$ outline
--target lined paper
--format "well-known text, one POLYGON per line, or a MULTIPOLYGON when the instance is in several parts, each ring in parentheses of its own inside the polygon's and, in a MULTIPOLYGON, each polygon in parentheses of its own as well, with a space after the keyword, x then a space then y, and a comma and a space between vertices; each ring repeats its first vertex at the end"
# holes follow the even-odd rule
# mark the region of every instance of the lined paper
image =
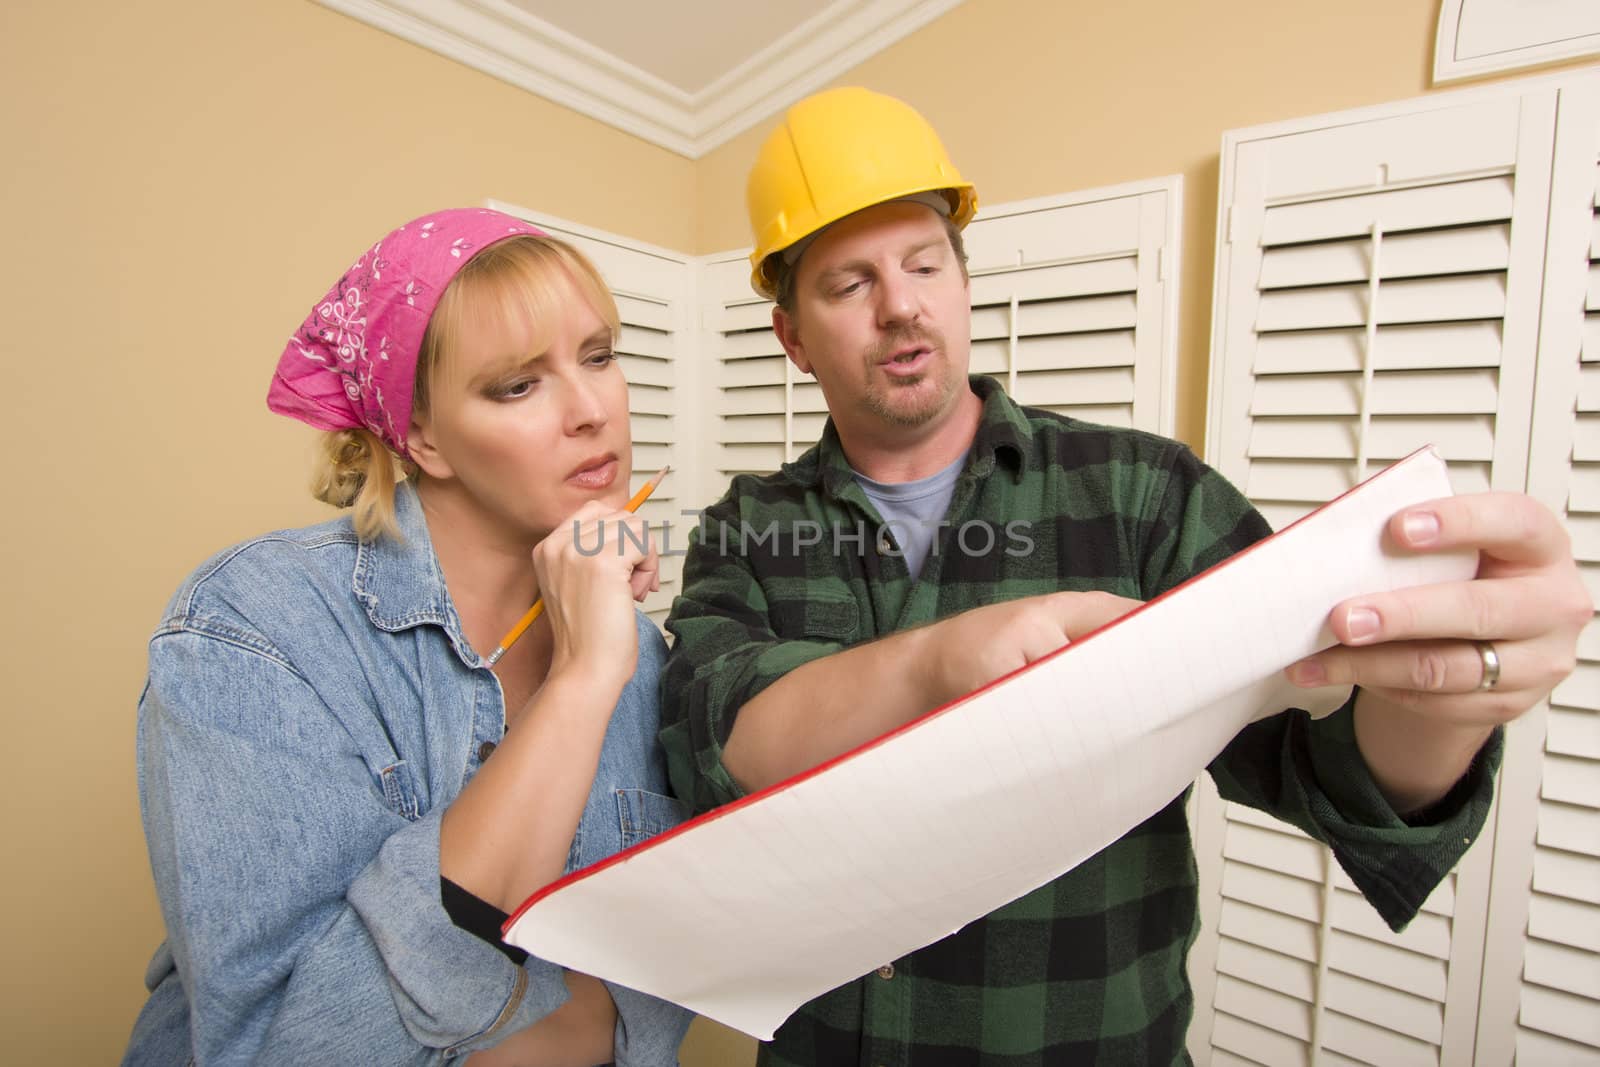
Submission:
POLYGON ((706 815, 540 890, 507 923, 505 940, 553 963, 662 997, 765 1041, 804 1002, 932 942, 1070 870, 1165 806, 1185 789, 1246 723, 1292 706, 1325 715, 1344 702, 1349 689, 1301 690, 1282 679, 1283 668, 1335 642, 1325 620, 1335 604, 1353 595, 1472 577, 1476 553, 1401 554, 1385 544, 1387 518, 1408 505, 1451 494, 1443 460, 1426 448, 1260 544, 1053 655, 828 764, 706 815))

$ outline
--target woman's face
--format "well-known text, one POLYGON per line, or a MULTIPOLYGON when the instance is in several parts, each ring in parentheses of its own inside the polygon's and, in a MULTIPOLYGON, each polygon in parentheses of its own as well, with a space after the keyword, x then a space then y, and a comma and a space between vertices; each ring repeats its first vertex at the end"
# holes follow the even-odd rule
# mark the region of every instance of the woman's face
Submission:
POLYGON ((529 325, 515 316, 477 313, 465 307, 458 335, 431 397, 431 411, 414 425, 409 446, 423 474, 485 520, 487 526, 517 540, 541 539, 588 500, 598 500, 620 508, 627 500, 631 458, 627 386, 615 355, 610 327, 563 275, 559 322, 549 323, 549 342, 543 351, 530 351, 529 325))

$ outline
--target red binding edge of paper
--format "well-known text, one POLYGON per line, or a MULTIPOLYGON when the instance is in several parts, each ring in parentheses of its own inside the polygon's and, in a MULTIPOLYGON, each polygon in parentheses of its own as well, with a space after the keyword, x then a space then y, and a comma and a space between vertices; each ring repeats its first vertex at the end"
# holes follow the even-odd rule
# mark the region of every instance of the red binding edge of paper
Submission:
POLYGON ((550 883, 531 894, 502 925, 501 931, 504 936, 531 907, 559 891, 699 826, 720 818, 807 780, 884 743, 1013 678, 1083 645, 1086 641, 1174 595, 1189 585, 1233 563, 1413 459, 1425 452, 1438 452, 1434 445, 1428 444, 1315 509, 1286 527, 1183 582, 1155 598, 1049 654, 813 767, 684 822, 655 836, 550 883))

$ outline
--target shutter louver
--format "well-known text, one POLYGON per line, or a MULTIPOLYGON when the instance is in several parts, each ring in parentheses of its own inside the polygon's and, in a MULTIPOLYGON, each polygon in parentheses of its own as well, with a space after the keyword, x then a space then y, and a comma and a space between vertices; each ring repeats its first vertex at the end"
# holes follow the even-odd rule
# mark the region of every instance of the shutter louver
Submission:
MULTIPOLYGON (((1530 416, 1555 98, 1555 93, 1445 107, 1435 100, 1418 113, 1351 123, 1334 116, 1294 131, 1230 134, 1224 144, 1224 218, 1220 233, 1208 457, 1279 529, 1424 444, 1433 443, 1447 460, 1456 492, 1522 488, 1530 416)), ((1226 1057, 1212 1062, 1416 1064, 1467 1063, 1472 1059, 1492 848, 1476 847, 1436 890, 1404 933, 1391 933, 1322 846, 1274 819, 1218 799, 1202 792, 1200 837, 1222 853, 1202 861, 1202 933, 1196 994, 1211 1001, 1197 1006, 1195 1045, 1226 1057)))
POLYGON ((1162 328, 1166 289, 1161 263, 1176 256, 1176 209, 1181 187, 1175 179, 1146 191, 1087 195, 1073 203, 1057 198, 1003 206, 990 210, 966 229, 972 300, 972 370, 996 378, 1018 402, 1093 422, 1172 433, 1171 327, 1162 328))
MULTIPOLYGON (((816 435, 807 439, 796 423, 797 388, 801 381, 770 326, 772 302, 759 297, 750 289, 748 258, 735 252, 707 261, 702 277, 716 396, 714 406, 713 497, 718 497, 730 478, 740 473, 771 473, 817 439, 816 435)), ((814 432, 820 435, 820 422, 814 432)))
POLYGON ((1361 477, 1431 441, 1451 463, 1452 481, 1458 493, 1487 490, 1494 456, 1511 250, 1510 223, 1515 203, 1511 175, 1267 206, 1262 223, 1255 333, 1259 356, 1250 408, 1249 464, 1241 485, 1277 528, 1351 488, 1361 477), (1371 336, 1370 384, 1362 360, 1371 336))
MULTIPOLYGON (((665 465, 675 470, 637 512, 647 520, 659 549, 682 546, 663 543, 662 537, 683 540, 677 529, 688 472, 679 446, 686 419, 681 418, 683 394, 677 384, 676 363, 687 299, 681 275, 670 290, 644 295, 625 292, 614 279, 615 272, 602 267, 616 297, 622 329, 617 348, 628 384, 633 450, 630 495, 665 465)), ((647 596, 641 607, 658 626, 664 626, 672 600, 680 586, 682 558, 664 554, 660 564, 660 588, 647 596)))
MULTIPOLYGON (((638 296, 614 290, 623 327, 617 348, 628 384, 633 450, 630 494, 666 465, 676 470, 639 509, 657 539, 658 550, 667 547, 660 539, 673 536, 686 480, 678 439, 685 420, 679 417, 682 394, 677 385, 675 361, 683 309, 666 299, 638 296)), ((661 561, 660 589, 648 595, 641 607, 659 627, 664 625, 671 601, 679 586, 682 566, 681 557, 664 556, 661 561)))
MULTIPOLYGON (((1526 900, 1525 921, 1513 911, 1492 930, 1506 946, 1507 975, 1520 963, 1514 1035, 1515 1063, 1527 1067, 1548 1063, 1600 1065, 1600 621, 1592 617, 1579 638, 1577 670, 1551 694, 1541 742, 1537 722, 1517 724, 1516 746, 1508 745, 1503 826, 1519 813, 1512 806, 1521 800, 1535 829, 1530 846, 1510 855, 1516 866, 1506 874, 1526 900), (1513 793, 1525 766, 1528 789, 1513 793)), ((1530 492, 1565 517, 1574 553, 1592 599, 1600 603, 1600 346, 1595 341, 1600 332, 1600 86, 1585 92, 1563 91, 1556 145, 1558 175, 1553 187, 1542 356, 1530 469, 1530 492), (1572 158, 1574 179, 1568 185, 1566 159, 1572 158)), ((1491 1034, 1481 1040, 1487 1050, 1505 1060, 1506 1042, 1491 1034)), ((1486 989, 1485 1014, 1492 1010, 1486 989)))

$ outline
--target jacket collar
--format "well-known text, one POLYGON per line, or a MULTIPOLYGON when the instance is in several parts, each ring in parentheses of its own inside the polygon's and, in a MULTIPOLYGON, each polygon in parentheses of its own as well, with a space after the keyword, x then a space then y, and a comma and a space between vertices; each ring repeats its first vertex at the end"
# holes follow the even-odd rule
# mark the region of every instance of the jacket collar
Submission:
POLYGON ((353 576, 353 593, 362 603, 372 624, 380 630, 395 632, 426 624, 442 626, 462 660, 472 667, 482 662, 466 641, 435 554, 423 510, 415 488, 409 480, 402 480, 394 492, 395 515, 400 537, 384 536, 359 544, 353 576))

